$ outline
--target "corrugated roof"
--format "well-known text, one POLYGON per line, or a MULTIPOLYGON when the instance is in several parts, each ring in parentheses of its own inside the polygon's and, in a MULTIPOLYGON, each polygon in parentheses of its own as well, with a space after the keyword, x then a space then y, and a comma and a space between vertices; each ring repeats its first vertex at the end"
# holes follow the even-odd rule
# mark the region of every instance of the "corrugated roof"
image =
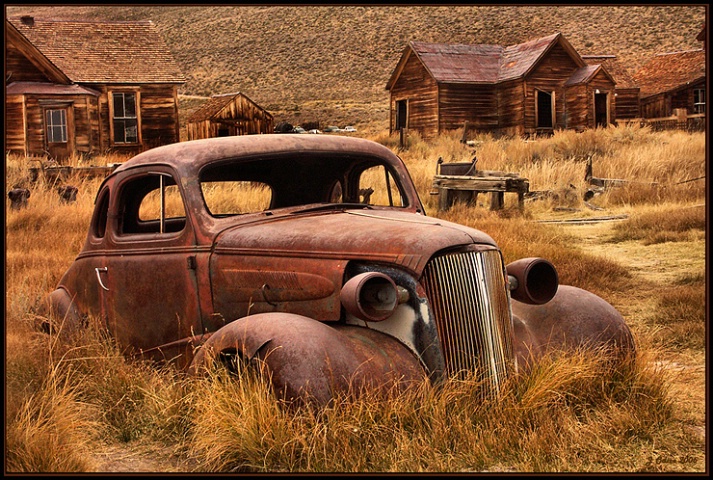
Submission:
POLYGON ((582 58, 589 64, 598 64, 603 65, 607 72, 609 72, 615 81, 617 89, 626 88, 637 88, 638 86, 629 72, 617 59, 615 55, 583 55, 582 58))
POLYGON ((20 17, 7 19, 18 31, 74 83, 185 83, 185 78, 155 26, 151 21, 118 22, 61 20, 32 18, 32 21, 23 21, 20 17))
POLYGON ((524 76, 537 62, 543 55, 554 43, 561 34, 552 34, 552 35, 544 37, 504 48, 498 79, 500 81, 506 81, 524 76))
MULTIPOLYGON (((492 84, 521 77, 527 74, 551 47, 558 41, 562 41, 565 48, 577 57, 578 55, 558 32, 551 35, 515 45, 506 47, 495 45, 478 44, 472 45, 411 42, 403 54, 400 62, 387 85, 387 90, 393 84, 400 68, 409 54, 409 49, 416 55, 437 82, 446 83, 485 83, 492 84)), ((576 58, 577 63, 583 63, 579 58, 576 58)))
POLYGON ((86 95, 99 96, 100 92, 77 85, 64 85, 40 82, 13 82, 6 86, 6 94, 13 95, 29 94, 52 95, 86 95))
POLYGON ((500 57, 504 47, 492 45, 455 45, 415 42, 411 42, 411 47, 436 81, 442 82, 491 83, 497 81, 499 70, 500 57))
POLYGON ((677 52, 657 55, 642 67, 633 77, 634 81, 639 85, 642 96, 649 96, 675 89, 705 77, 706 73, 705 51, 701 49, 682 52, 677 52))
POLYGON ((601 69, 601 65, 587 65, 576 70, 569 79, 565 82, 564 86, 570 86, 585 83, 589 80, 601 69))

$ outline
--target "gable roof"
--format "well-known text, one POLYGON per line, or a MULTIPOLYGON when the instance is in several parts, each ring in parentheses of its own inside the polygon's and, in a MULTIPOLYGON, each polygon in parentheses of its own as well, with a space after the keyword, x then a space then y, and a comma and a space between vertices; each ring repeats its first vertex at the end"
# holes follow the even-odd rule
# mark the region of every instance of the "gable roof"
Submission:
POLYGON ((603 72, 605 76, 615 83, 613 78, 609 74, 602 66, 597 64, 598 65, 587 65, 576 70, 569 79, 565 82, 564 86, 571 86, 586 83, 592 79, 600 72, 603 72))
POLYGON ((668 53, 657 55, 647 63, 634 75, 634 79, 639 85, 642 97, 650 96, 685 86, 687 84, 705 78, 706 74, 705 50, 700 49, 688 51, 668 53))
POLYGON ((130 21, 120 22, 41 19, 29 17, 8 18, 8 25, 14 29, 73 83, 116 83, 129 84, 152 83, 185 83, 185 78, 152 21, 130 21))
POLYGON ((622 63, 618 61, 615 55, 582 55, 582 59, 588 64, 598 64, 602 65, 615 81, 617 89, 623 89, 638 88, 638 86, 629 72, 622 63))
POLYGON ((473 45, 411 42, 404 50, 397 66, 387 84, 387 90, 392 87, 411 55, 415 55, 434 79, 440 83, 449 83, 492 84, 522 77, 528 74, 543 57, 555 44, 560 43, 580 67, 586 64, 559 32, 551 35, 522 43, 506 47, 495 45, 477 44, 473 45))
POLYGON ((190 123, 211 119, 218 114, 234 99, 239 96, 245 99, 257 109, 265 112, 266 116, 272 117, 272 114, 266 111, 245 95, 239 92, 235 93, 214 95, 201 105, 197 110, 193 112, 187 120, 190 123))

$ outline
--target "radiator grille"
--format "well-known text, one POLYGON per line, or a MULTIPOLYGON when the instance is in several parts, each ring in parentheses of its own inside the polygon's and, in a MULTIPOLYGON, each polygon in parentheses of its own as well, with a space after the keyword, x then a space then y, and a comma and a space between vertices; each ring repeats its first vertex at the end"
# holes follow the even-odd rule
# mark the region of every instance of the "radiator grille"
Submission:
POLYGON ((425 270, 423 281, 435 318, 446 365, 447 375, 461 378, 475 371, 480 379, 485 380, 493 393, 498 393, 512 363, 513 358, 512 339, 512 325, 507 286, 500 252, 495 250, 453 253, 431 259, 425 270))

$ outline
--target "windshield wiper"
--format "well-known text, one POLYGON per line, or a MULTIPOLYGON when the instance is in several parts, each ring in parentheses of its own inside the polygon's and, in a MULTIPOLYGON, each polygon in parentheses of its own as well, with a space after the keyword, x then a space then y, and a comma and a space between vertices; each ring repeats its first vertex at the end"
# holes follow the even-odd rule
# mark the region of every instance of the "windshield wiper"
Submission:
POLYGON ((369 209, 373 208, 370 205, 362 203, 330 203, 326 204, 322 204, 317 206, 309 207, 291 212, 291 214, 319 211, 328 210, 336 210, 359 209, 369 209))

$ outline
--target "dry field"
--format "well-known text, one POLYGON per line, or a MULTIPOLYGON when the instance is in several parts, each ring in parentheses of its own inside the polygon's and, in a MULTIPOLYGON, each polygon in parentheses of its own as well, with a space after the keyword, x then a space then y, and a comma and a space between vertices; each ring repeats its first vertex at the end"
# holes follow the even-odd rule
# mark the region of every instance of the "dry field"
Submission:
MULTIPOLYGON (((17 212, 6 207, 6 301, 5 416, 6 473, 43 472, 592 472, 704 473, 708 471, 706 403, 706 149, 704 133, 653 132, 645 128, 614 127, 580 133, 564 132, 531 141, 477 136, 478 168, 519 173, 530 180, 530 190, 557 192, 559 198, 529 200, 523 213, 507 197, 504 211, 491 212, 486 205, 457 205, 447 212, 436 212, 437 197, 429 194, 437 158, 467 162, 474 152, 459 142, 460 131, 426 142, 413 135, 401 150, 397 138, 381 132, 368 137, 395 150, 405 160, 429 214, 481 229, 492 236, 502 248, 506 262, 529 256, 543 256, 557 266, 561 282, 592 290, 620 309, 635 335, 640 355, 630 368, 612 374, 596 356, 582 352, 546 358, 532 374, 509 386, 497 401, 479 402, 474 381, 453 382, 438 390, 429 387, 397 398, 345 401, 318 412, 286 412, 278 408, 260 378, 247 371, 236 380, 218 373, 206 379, 185 379, 171 369, 126 361, 100 329, 91 328, 75 342, 61 342, 35 330, 32 312, 42 296, 52 288, 83 246, 98 182, 72 179, 80 190, 75 204, 61 204, 54 189, 42 183, 33 185, 28 207, 17 212), (583 201, 585 160, 592 156, 594 176, 628 180, 628 184, 583 201)), ((27 175, 27 160, 6 156, 6 185, 23 182, 27 175)), ((112 157, 93 161, 111 163, 126 160, 112 157)))

